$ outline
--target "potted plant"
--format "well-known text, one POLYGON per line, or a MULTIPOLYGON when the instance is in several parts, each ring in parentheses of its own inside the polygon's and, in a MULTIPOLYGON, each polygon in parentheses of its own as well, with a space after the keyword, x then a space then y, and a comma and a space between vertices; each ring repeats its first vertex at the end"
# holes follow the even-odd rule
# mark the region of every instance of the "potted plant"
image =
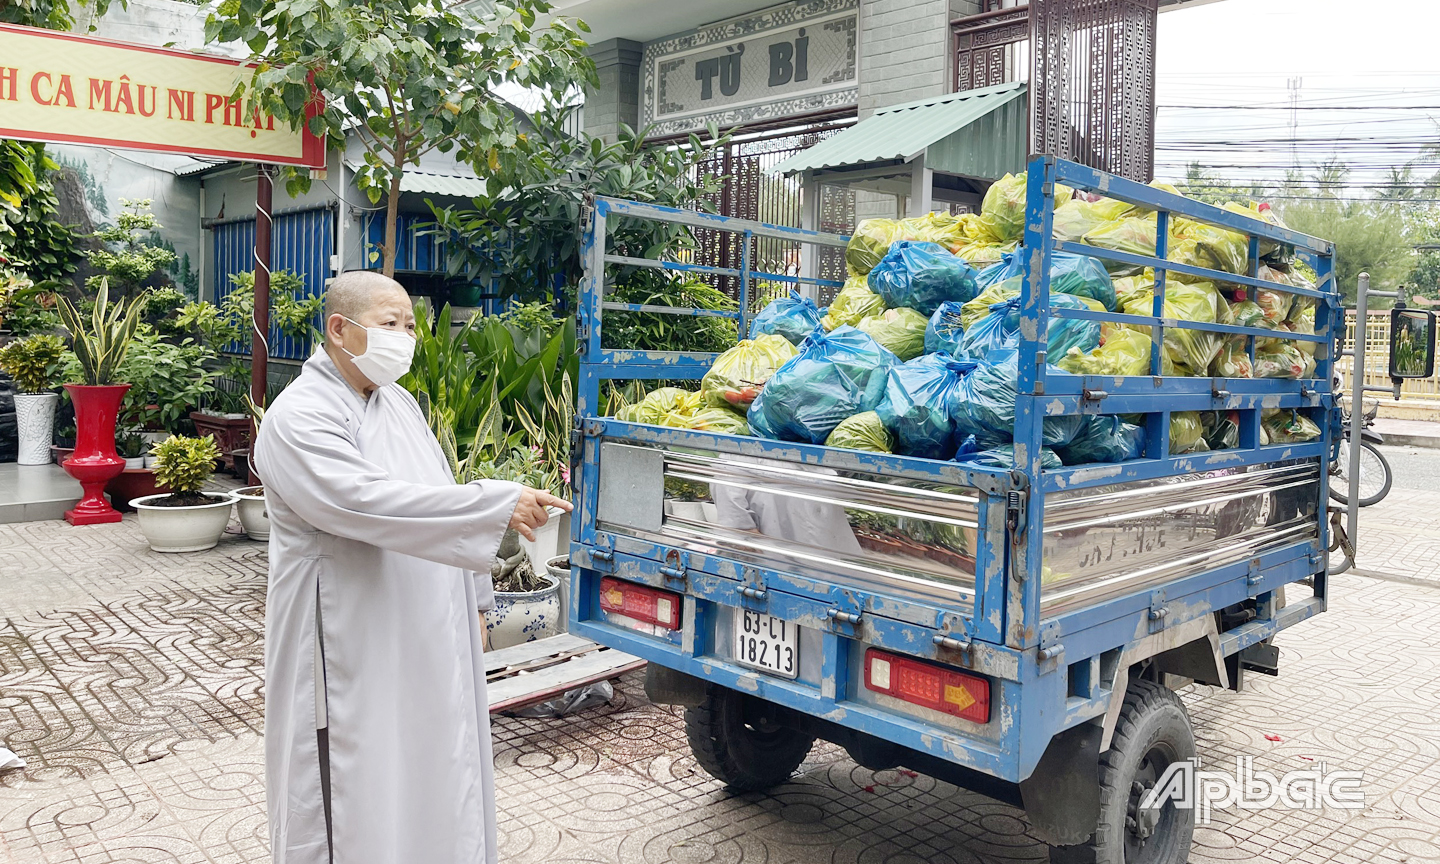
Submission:
POLYGON ((220 454, 213 437, 188 437, 174 436, 153 447, 156 480, 173 490, 169 493, 139 497, 129 502, 139 513, 139 524, 152 550, 159 552, 186 552, 210 549, 217 544, 228 523, 233 502, 229 495, 203 493, 201 489, 213 473, 220 454))
POLYGON ((116 442, 117 454, 125 460, 125 470, 143 470, 147 445, 138 431, 130 430, 118 436, 116 442))
POLYGON ((71 335, 73 352, 84 384, 68 383, 64 385, 75 407, 77 436, 75 452, 62 463, 65 470, 81 483, 84 495, 74 509, 66 512, 65 518, 75 526, 120 521, 121 515, 108 503, 103 494, 106 482, 124 470, 124 461, 115 452, 115 428, 118 408, 130 384, 115 382, 115 372, 123 361, 139 321, 143 295, 112 306, 109 302, 107 284, 101 279, 93 311, 87 322, 78 309, 65 298, 59 298, 57 304, 62 322, 71 335))
POLYGON ((522 539, 517 531, 509 530, 503 537, 491 574, 494 593, 494 608, 484 616, 490 649, 496 650, 563 633, 562 617, 563 611, 559 580, 546 573, 539 572, 522 545, 522 539))
MULTIPOLYGON (((260 541, 268 541, 270 527, 266 508, 263 485, 255 485, 233 490, 231 494, 236 503, 236 508, 245 532, 250 539, 260 541)), ((253 404, 247 396, 246 402, 257 428, 263 419, 264 408, 253 404)), ((247 466, 245 476, 248 476, 248 450, 245 451, 247 466)))
POLYGON ((19 443, 17 462, 21 465, 43 465, 50 462, 57 394, 52 392, 65 350, 64 342, 57 336, 46 334, 33 336, 10 343, 0 350, 0 368, 13 378, 18 390, 14 397, 19 443))

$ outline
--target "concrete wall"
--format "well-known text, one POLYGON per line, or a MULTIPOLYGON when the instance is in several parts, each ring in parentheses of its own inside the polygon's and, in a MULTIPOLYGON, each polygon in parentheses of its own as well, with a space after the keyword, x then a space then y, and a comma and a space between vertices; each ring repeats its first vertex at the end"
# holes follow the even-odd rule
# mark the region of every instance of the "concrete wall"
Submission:
POLYGON ((617 38, 604 41, 592 47, 590 53, 596 65, 598 86, 586 89, 583 119, 585 132, 614 141, 621 123, 638 129, 641 81, 640 66, 643 54, 643 46, 640 42, 617 38))

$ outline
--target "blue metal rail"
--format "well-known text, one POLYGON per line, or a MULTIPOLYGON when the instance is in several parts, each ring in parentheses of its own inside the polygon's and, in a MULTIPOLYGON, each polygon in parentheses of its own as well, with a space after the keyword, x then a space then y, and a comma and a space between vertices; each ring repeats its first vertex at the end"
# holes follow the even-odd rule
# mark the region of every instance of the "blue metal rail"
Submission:
POLYGON ((1020 382, 1014 433, 1017 471, 638 424, 601 416, 601 388, 606 380, 695 380, 706 374, 716 354, 633 350, 602 343, 603 320, 607 311, 694 315, 702 311, 607 302, 606 270, 614 264, 737 277, 742 311, 719 315, 736 322, 737 338, 748 329, 750 293, 756 280, 829 286, 833 281, 753 270, 748 251, 755 236, 797 241, 810 251, 846 245, 847 237, 597 197, 584 225, 586 271, 578 304, 580 350, 572 559, 578 575, 570 613, 573 631, 662 664, 1013 782, 1028 776, 1056 732, 1105 714, 1113 696, 1100 679, 1101 659, 1135 645, 1147 634, 1203 623, 1221 609, 1253 601, 1255 619, 1219 634, 1222 652, 1230 656, 1326 608, 1326 468, 1332 449, 1334 335, 1341 322, 1331 243, 1051 157, 1036 157, 1029 166, 1021 302, 1020 382), (749 560, 666 536, 621 536, 600 521, 601 443, 783 464, 824 473, 973 491, 975 499, 974 583, 924 594, 854 585, 845 579, 749 560), (1048 613, 1042 588, 1048 498, 1133 484, 1211 477, 1225 469, 1285 469, 1298 464, 1314 474, 1290 485, 1316 494, 1307 531, 1258 546, 1253 557, 1209 566, 1202 556, 1176 576, 1092 603, 1078 602, 1048 613), (1172 327, 1245 337, 1253 359, 1255 339, 1276 338, 1274 330, 1168 319, 1163 308, 1168 272, 1317 298, 1315 335, 1294 337, 1316 343, 1316 376, 1303 380, 1166 377, 1160 374, 1164 332, 1172 327), (956 730, 859 701, 855 646, 869 645, 968 668, 993 680, 992 700, 1003 708, 987 729, 956 730), (822 634, 819 681, 783 680, 739 667, 720 655, 715 624, 728 608, 764 611, 822 634), (1109 321, 1153 328, 1152 376, 1119 377, 1059 374, 1045 363, 1046 329, 1052 317, 1109 321), (1056 251, 1155 268, 1152 315, 1049 309, 1049 271, 1056 251), (1054 188, 1063 183, 1157 211, 1157 249, 1150 257, 1053 240, 1054 188), (1145 458, 1120 463, 1041 470, 1040 447, 1044 417, 1094 413, 1146 415, 1145 458), (740 268, 706 268, 683 261, 655 261, 613 254, 606 248, 607 219, 639 219, 733 232, 744 251, 740 268), (598 583, 605 574, 684 594, 685 629, 660 639, 616 626, 600 611, 598 583), (1249 276, 1167 262, 1168 225, 1177 217, 1208 223, 1249 236, 1249 276), (1176 411, 1238 412, 1239 448, 1171 456, 1169 420, 1176 411), (1314 290, 1258 278, 1261 242, 1291 246, 1319 275, 1314 290), (1261 410, 1279 408, 1313 415, 1323 436, 1307 443, 1261 445, 1261 410), (1314 594, 1280 609, 1278 589, 1312 576, 1314 594))

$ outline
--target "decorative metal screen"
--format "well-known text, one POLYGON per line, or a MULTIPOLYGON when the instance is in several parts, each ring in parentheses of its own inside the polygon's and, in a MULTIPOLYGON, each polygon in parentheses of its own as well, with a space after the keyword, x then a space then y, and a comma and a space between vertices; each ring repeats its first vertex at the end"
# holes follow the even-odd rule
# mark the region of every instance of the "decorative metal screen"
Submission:
MULTIPOLYGON (((852 121, 847 120, 739 137, 701 167, 701 171, 729 178, 713 201, 719 214, 799 228, 801 215, 800 178, 767 175, 767 169, 849 126, 852 121)), ((853 230, 855 218, 855 192, 844 188, 823 185, 819 230, 847 234, 853 230)), ((799 274, 799 244, 768 238, 757 238, 752 254, 752 268, 768 272, 795 275, 799 274)), ((698 231, 697 262, 715 266, 740 267, 742 254, 735 236, 728 232, 698 231)), ((825 249, 820 260, 821 278, 844 279, 843 249, 825 249)), ((715 284, 732 296, 739 296, 735 278, 723 278, 715 284)), ((752 294, 756 308, 768 302, 761 290, 752 294)), ((835 289, 821 290, 822 306, 832 297, 835 289)))
POLYGON ((1158 0, 1032 0, 1026 5, 982 13, 952 21, 955 61, 955 85, 958 92, 1018 80, 1029 81, 1031 153, 1052 154, 1146 183, 1153 175, 1156 23, 1158 0))

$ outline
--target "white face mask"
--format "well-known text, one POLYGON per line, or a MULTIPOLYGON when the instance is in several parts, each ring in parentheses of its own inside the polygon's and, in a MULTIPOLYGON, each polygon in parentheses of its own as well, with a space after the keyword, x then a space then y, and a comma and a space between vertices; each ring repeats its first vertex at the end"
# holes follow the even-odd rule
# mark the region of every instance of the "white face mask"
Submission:
MULTIPOLYGON (((367 348, 361 355, 355 355, 342 347, 352 359, 357 369, 379 388, 395 382, 411 368, 416 339, 405 331, 374 327, 365 327, 367 334, 367 348)), ((345 316, 346 321, 360 327, 364 326, 345 316)))

